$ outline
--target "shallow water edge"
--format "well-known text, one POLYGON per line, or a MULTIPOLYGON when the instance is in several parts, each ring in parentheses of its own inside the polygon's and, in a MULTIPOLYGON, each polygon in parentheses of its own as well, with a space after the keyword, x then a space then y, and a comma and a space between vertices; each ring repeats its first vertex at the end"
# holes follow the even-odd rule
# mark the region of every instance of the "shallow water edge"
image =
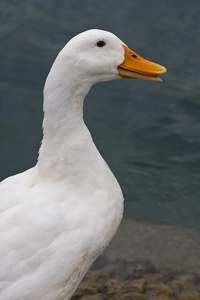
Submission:
POLYGON ((196 230, 172 226, 136 222, 131 220, 123 220, 118 232, 111 243, 105 251, 94 264, 83 280, 72 299, 91 300, 123 299, 150 300, 154 299, 165 300, 200 300, 200 251, 199 247, 200 241, 200 231, 196 230))

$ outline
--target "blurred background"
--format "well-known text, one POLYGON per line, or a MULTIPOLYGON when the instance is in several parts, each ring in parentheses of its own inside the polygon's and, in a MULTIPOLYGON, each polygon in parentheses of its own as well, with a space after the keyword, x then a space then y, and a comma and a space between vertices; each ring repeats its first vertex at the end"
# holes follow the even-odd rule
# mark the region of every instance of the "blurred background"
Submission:
POLYGON ((100 0, 50 0, 46 1, 34 0, 21 1, 17 0, 9 1, 0 0, 1 17, 0 22, 0 145, 0 179, 23 171, 35 165, 42 135, 41 127, 43 115, 42 107, 43 101, 42 93, 45 80, 53 61, 63 46, 75 35, 88 29, 95 28, 111 31, 115 34, 137 53, 147 59, 159 63, 167 68, 168 73, 163 75, 164 83, 124 79, 95 85, 87 97, 84 108, 85 121, 100 152, 116 176, 122 188, 125 199, 125 218, 148 222, 176 225, 184 227, 200 229, 200 133, 200 38, 200 24, 199 20, 200 4, 199 0, 169 0, 165 1, 129 0, 100 0))

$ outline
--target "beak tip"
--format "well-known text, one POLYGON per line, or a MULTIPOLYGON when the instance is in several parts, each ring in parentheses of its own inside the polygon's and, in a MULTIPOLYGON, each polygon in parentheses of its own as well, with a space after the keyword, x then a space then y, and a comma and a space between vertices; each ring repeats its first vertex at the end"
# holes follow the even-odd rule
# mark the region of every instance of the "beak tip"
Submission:
POLYGON ((163 74, 167 72, 167 69, 163 66, 161 66, 161 71, 162 73, 160 74, 163 74))

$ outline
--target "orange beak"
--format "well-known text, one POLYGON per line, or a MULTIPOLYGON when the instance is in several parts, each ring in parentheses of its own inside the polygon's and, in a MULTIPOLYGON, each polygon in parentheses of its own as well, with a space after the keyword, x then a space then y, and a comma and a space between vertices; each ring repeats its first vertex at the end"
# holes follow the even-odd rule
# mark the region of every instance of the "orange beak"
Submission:
POLYGON ((125 58, 124 62, 120 65, 118 67, 118 73, 121 77, 126 78, 136 78, 145 80, 158 81, 163 81, 157 76, 166 73, 167 71, 165 67, 155 63, 149 61, 144 59, 124 45, 122 45, 125 51, 125 58))

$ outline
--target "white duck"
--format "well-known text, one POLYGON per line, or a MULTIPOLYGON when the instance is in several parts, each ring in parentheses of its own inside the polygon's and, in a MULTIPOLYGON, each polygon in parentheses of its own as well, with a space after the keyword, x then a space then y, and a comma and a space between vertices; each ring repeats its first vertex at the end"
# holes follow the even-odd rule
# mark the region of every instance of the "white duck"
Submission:
POLYGON ((166 72, 165 68, 157 64, 146 61, 126 47, 123 42, 111 33, 99 30, 89 30, 78 35, 69 41, 59 54, 52 67, 46 81, 44 91, 44 119, 43 123, 44 135, 36 166, 22 173, 8 178, 0 184, 0 209, 1 213, 0 222, 0 300, 56 300, 70 299, 87 270, 108 244, 117 230, 123 214, 123 197, 119 184, 96 148, 89 132, 83 121, 83 101, 92 85, 98 82, 116 79, 122 77, 139 78, 148 80, 161 81, 157 76, 166 72))

